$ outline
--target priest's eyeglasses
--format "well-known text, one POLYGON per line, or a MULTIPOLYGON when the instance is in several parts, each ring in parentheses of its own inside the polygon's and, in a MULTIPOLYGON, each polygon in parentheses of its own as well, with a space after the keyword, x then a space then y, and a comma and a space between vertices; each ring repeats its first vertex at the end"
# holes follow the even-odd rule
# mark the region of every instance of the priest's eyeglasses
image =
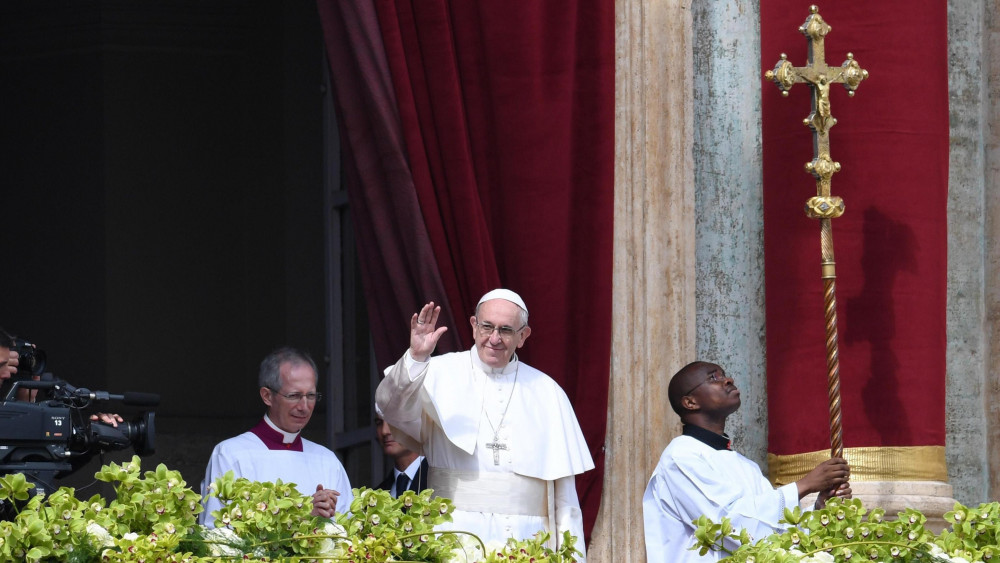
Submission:
POLYGON ((478 334, 483 337, 491 337, 494 331, 496 331, 501 339, 507 340, 511 338, 516 334, 524 329, 528 325, 523 325, 521 328, 515 329, 509 326, 496 326, 488 322, 478 322, 477 320, 476 325, 478 330, 478 334))
POLYGON ((693 391, 702 385, 709 382, 714 383, 719 383, 724 382, 727 378, 724 372, 720 375, 720 372, 716 370, 711 372, 705 380, 699 383, 686 392, 682 396, 690 395, 693 391))
POLYGON ((304 397, 308 403, 314 403, 322 398, 322 393, 309 393, 305 394, 297 392, 288 394, 284 394, 276 390, 270 389, 276 394, 281 396, 292 403, 299 403, 304 397))

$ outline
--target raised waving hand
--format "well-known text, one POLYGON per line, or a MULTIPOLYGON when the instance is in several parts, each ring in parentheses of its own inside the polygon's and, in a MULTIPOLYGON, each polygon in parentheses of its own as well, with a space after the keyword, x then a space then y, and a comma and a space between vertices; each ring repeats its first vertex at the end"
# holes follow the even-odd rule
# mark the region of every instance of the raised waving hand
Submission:
POLYGON ((435 305, 433 301, 424 305, 419 312, 412 316, 410 322, 410 344, 409 353, 413 360, 420 362, 426 361, 434 350, 442 335, 448 330, 446 326, 436 327, 442 307, 435 305))

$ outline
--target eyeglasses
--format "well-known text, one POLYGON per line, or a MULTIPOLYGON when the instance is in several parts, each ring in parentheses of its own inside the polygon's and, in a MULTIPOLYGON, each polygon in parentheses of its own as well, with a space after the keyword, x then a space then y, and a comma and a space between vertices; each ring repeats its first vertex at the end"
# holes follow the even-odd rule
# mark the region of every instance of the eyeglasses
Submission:
POLYGON ((285 399, 292 403, 299 403, 304 397, 308 403, 314 403, 322 398, 322 393, 310 393, 304 394, 299 392, 288 394, 284 394, 279 391, 269 388, 274 393, 281 396, 285 399))
POLYGON ((724 382, 728 377, 724 373, 720 376, 718 371, 714 371, 709 374, 707 379, 701 382, 693 387, 681 396, 690 395, 693 391, 702 385, 709 382, 713 383, 717 383, 724 382))
POLYGON ((517 333, 523 330, 528 325, 524 325, 518 329, 508 326, 496 326, 488 322, 483 322, 481 323, 477 321, 476 324, 479 336, 490 337, 495 330, 499 335, 501 339, 507 340, 513 337, 517 333))

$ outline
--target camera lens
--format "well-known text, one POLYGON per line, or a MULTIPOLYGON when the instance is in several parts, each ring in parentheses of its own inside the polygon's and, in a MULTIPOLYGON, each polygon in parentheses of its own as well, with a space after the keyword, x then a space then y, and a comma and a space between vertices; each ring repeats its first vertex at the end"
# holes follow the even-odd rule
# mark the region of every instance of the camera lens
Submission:
POLYGON ((19 354, 18 364, 18 368, 20 372, 30 375, 39 375, 43 373, 46 365, 46 355, 44 351, 38 348, 33 344, 21 338, 14 338, 14 350, 19 354))
POLYGON ((137 454, 141 456, 149 455, 155 453, 155 428, 154 419, 155 413, 147 411, 132 421, 127 421, 123 423, 119 423, 119 429, 128 439, 137 454))

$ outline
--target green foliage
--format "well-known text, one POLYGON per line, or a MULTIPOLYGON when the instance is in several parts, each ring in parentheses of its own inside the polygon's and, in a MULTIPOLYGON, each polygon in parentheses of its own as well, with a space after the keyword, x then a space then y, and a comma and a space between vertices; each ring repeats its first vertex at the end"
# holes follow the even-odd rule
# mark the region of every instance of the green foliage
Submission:
POLYGON ((998 543, 1000 539, 1000 504, 995 502, 971 508, 958 504, 944 516, 951 527, 937 536, 925 528, 926 517, 915 509, 906 509, 893 519, 887 519, 883 509, 866 510, 858 499, 847 500, 831 499, 823 509, 803 513, 797 508, 787 511, 782 521, 789 526, 784 532, 752 542, 745 531, 734 531, 728 518, 717 524, 703 516, 696 521, 696 548, 703 554, 712 551, 723 552, 729 556, 721 561, 744 563, 823 563, 865 561, 892 562, 943 562, 966 563, 1000 561, 998 543))
POLYGON ((431 498, 432 490, 425 490, 419 493, 407 491, 397 499, 393 499, 387 490, 355 489, 349 514, 338 514, 336 520, 353 537, 362 538, 360 542, 352 542, 347 554, 350 561, 385 561, 390 558, 411 561, 435 561, 435 554, 448 553, 461 547, 455 534, 448 533, 442 534, 434 532, 434 526, 440 523, 452 521, 451 513, 455 510, 449 499, 431 498))
POLYGON ((488 550, 486 556, 485 563, 574 563, 581 554, 575 547, 576 538, 566 531, 558 550, 554 551, 544 545, 549 540, 550 534, 546 532, 539 532, 530 540, 519 542, 511 540, 499 547, 488 550))
POLYGON ((91 563, 102 562, 219 563, 235 561, 263 562, 332 560, 357 562, 414 561, 469 563, 477 562, 572 563, 579 554, 573 547, 576 539, 566 532, 562 547, 555 552, 543 545, 549 536, 541 532, 533 539, 492 546, 488 553, 480 539, 464 531, 436 532, 434 526, 452 520, 453 505, 451 500, 431 497, 432 491, 409 492, 394 500, 387 491, 356 489, 349 514, 338 514, 335 521, 312 516, 312 497, 299 494, 293 483, 264 483, 235 478, 231 472, 211 484, 209 492, 223 502, 223 508, 213 512, 218 528, 206 528, 197 524, 197 516, 202 510, 200 494, 190 489, 178 473, 160 465, 154 470, 142 472, 138 456, 125 465, 109 464, 96 473, 98 479, 112 484, 117 497, 109 502, 97 495, 85 500, 76 499, 74 489, 63 487, 46 497, 32 494, 33 486, 20 473, 0 477, 0 501, 11 501, 18 513, 12 522, 0 522, 0 561, 91 563))
POLYGON ((23 474, 12 474, 0 478, 0 501, 11 501, 19 511, 13 522, 0 522, 0 560, 31 562, 53 560, 72 562, 92 560, 98 548, 86 535, 86 526, 104 506, 103 500, 96 496, 84 502, 75 498, 73 489, 63 487, 44 500, 42 495, 31 496, 30 489, 34 488, 34 484, 28 483, 23 474))
POLYGON ((202 511, 200 494, 190 489, 178 471, 170 470, 162 463, 153 471, 140 472, 141 465, 139 456, 134 456, 130 462, 122 466, 112 463, 103 467, 95 476, 98 480, 113 484, 117 498, 95 517, 95 522, 103 527, 113 536, 120 536, 130 532, 145 535, 155 534, 164 538, 192 533, 197 523, 197 514, 202 511))
POLYGON ((945 553, 961 557, 969 561, 1000 561, 1000 504, 993 502, 980 505, 976 508, 969 508, 957 503, 952 510, 945 514, 944 519, 952 528, 944 530, 935 542, 945 553))
POLYGON ((212 513, 219 530, 198 530, 211 555, 251 555, 258 558, 277 559, 318 554, 321 545, 330 550, 321 540, 328 536, 343 536, 343 530, 327 526, 330 520, 312 515, 312 497, 298 493, 294 483, 274 482, 253 482, 243 478, 235 478, 231 470, 213 483, 209 494, 217 497, 224 505, 212 513), (230 549, 218 549, 224 546, 230 549))

